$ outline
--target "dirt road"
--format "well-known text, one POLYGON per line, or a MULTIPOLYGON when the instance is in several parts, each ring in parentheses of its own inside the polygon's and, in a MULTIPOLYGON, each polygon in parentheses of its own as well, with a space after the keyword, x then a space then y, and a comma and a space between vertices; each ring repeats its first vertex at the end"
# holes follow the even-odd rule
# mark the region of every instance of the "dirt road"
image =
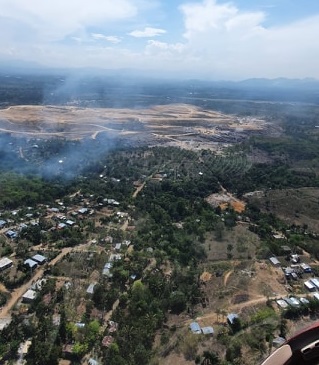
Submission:
MULTIPOLYGON (((0 313, 0 320, 8 317, 9 313, 13 307, 21 297, 31 286, 35 282, 42 277, 46 268, 42 267, 38 268, 32 278, 27 282, 18 288, 12 291, 10 300, 6 304, 2 309, 0 313)), ((72 247, 67 247, 62 249, 61 253, 56 256, 49 264, 49 266, 53 266, 63 258, 67 254, 75 249, 72 247)), ((79 250, 87 247, 89 244, 82 244, 84 245, 77 246, 76 249, 79 250)))

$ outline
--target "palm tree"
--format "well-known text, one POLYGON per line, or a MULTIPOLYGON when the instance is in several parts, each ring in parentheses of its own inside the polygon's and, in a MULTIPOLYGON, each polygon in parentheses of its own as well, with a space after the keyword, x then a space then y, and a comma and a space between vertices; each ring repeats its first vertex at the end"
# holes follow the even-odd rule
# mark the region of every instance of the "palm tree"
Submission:
POLYGON ((204 351, 203 356, 204 357, 202 362, 201 365, 218 365, 220 362, 219 358, 214 352, 204 351))

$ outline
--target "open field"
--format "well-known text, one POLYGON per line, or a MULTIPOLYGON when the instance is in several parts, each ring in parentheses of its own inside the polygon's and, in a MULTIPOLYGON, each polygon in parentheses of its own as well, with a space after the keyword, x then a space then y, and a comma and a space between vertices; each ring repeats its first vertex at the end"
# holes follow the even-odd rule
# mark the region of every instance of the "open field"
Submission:
POLYGON ((40 138, 61 137, 70 139, 95 138, 101 133, 124 138, 133 138, 137 136, 150 144, 164 144, 175 145, 186 148, 209 148, 220 143, 233 143, 244 138, 248 134, 254 132, 261 132, 267 130, 269 124, 262 119, 252 118, 238 118, 233 115, 228 115, 186 104, 172 104, 156 106, 145 109, 82 108, 70 106, 34 106, 28 105, 14 106, 0 110, 0 131, 13 134, 40 138))
POLYGON ((293 224, 301 226, 307 225, 311 231, 319 232, 319 226, 318 222, 319 216, 318 209, 319 189, 314 187, 303 187, 305 188, 291 189, 279 189, 269 190, 261 194, 257 194, 249 197, 249 201, 258 204, 262 210, 273 213, 288 224, 293 224))

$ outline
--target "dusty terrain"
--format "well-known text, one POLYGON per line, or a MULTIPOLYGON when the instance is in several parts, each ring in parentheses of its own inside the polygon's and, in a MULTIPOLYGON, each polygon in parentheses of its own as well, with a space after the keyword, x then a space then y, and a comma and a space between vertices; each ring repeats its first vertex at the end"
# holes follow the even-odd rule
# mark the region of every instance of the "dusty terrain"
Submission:
POLYGON ((253 118, 247 118, 243 120, 235 116, 223 114, 215 111, 205 110, 195 106, 186 104, 158 105, 147 109, 121 109, 99 108, 82 108, 70 106, 34 106, 28 105, 14 106, 0 110, 0 131, 10 133, 14 135, 27 135, 38 138, 61 137, 72 139, 91 138, 95 139, 101 133, 133 139, 139 137, 152 143, 166 143, 170 145, 177 145, 187 148, 208 148, 221 143, 232 143, 242 139, 247 134, 254 132, 259 133, 267 129, 268 123, 261 119, 253 118))

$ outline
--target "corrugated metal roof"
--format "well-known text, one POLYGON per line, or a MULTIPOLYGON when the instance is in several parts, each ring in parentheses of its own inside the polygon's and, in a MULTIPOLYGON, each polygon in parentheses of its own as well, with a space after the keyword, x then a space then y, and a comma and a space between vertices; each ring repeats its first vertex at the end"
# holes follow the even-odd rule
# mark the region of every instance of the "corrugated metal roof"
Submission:
POLYGON ((196 322, 192 322, 189 327, 190 327, 190 329, 193 333, 198 334, 202 333, 201 332, 201 329, 198 323, 196 322))

